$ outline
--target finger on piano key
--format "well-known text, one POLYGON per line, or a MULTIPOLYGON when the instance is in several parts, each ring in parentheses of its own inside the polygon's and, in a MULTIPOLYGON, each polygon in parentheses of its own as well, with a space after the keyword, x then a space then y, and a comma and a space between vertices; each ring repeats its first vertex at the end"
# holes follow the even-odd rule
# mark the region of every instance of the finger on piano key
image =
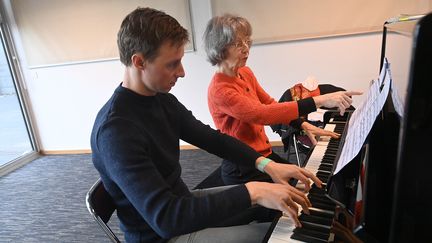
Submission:
POLYGON ((329 142, 331 138, 330 136, 320 136, 319 139, 319 141, 325 142, 329 142))
POLYGON ((296 185, 296 189, 300 190, 301 191, 306 192, 310 190, 306 190, 306 188, 310 188, 312 183, 311 179, 310 181, 309 179, 310 184, 309 182, 309 187, 305 187, 307 186, 301 181, 298 181, 296 185))
POLYGON ((295 240, 291 239, 291 235, 293 234, 293 230, 295 229, 295 225, 293 221, 289 216, 284 216, 280 217, 278 223, 275 228, 268 242, 271 243, 276 243, 297 242, 302 242, 295 240))

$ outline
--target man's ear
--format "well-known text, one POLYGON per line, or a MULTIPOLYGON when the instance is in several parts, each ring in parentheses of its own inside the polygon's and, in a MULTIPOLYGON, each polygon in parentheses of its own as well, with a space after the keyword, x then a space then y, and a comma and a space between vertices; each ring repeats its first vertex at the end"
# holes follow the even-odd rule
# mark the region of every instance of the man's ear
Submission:
POLYGON ((135 53, 131 58, 132 64, 135 68, 140 69, 144 69, 145 67, 145 59, 143 55, 139 53, 135 53))

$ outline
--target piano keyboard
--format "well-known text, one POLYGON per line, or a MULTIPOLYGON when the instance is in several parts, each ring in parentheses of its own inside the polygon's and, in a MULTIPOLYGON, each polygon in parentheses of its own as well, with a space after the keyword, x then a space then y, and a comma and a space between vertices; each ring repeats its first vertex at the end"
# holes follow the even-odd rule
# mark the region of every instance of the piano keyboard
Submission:
MULTIPOLYGON (((292 221, 286 216, 280 217, 270 237, 268 242, 275 243, 298 242, 325 242, 332 241, 334 236, 330 232, 330 230, 334 214, 334 210, 336 206, 330 199, 326 197, 324 189, 319 189, 314 184, 307 195, 313 206, 309 208, 310 216, 302 212, 299 217, 302 227, 297 229, 292 221)), ((319 139, 306 164, 305 168, 315 174, 323 183, 324 188, 332 172, 333 165, 339 146, 339 140, 326 137, 319 139)), ((345 123, 337 123, 333 124, 327 124, 324 129, 342 134, 344 129, 345 123)))

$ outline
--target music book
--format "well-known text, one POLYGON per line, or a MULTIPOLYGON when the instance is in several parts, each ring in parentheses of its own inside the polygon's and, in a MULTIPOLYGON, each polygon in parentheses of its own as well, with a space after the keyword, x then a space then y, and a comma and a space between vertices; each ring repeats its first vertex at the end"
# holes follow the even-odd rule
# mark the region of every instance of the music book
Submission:
POLYGON ((348 124, 348 128, 341 152, 339 157, 333 174, 335 175, 357 155, 362 147, 374 123, 377 116, 381 111, 389 93, 391 82, 390 67, 387 61, 385 62, 379 76, 378 80, 372 81, 365 98, 352 114, 348 124))

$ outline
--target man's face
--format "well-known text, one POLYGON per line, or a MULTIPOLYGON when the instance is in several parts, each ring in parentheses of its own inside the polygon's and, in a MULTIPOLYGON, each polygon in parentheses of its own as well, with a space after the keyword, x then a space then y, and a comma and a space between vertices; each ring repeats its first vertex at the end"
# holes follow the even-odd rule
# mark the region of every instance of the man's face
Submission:
POLYGON ((148 94, 154 95, 159 92, 161 93, 165 93, 169 92, 176 82, 179 77, 184 77, 185 73, 181 61, 184 54, 184 45, 179 46, 173 45, 166 41, 164 44, 160 46, 158 56, 152 61, 145 61, 142 72, 141 80, 148 94))

